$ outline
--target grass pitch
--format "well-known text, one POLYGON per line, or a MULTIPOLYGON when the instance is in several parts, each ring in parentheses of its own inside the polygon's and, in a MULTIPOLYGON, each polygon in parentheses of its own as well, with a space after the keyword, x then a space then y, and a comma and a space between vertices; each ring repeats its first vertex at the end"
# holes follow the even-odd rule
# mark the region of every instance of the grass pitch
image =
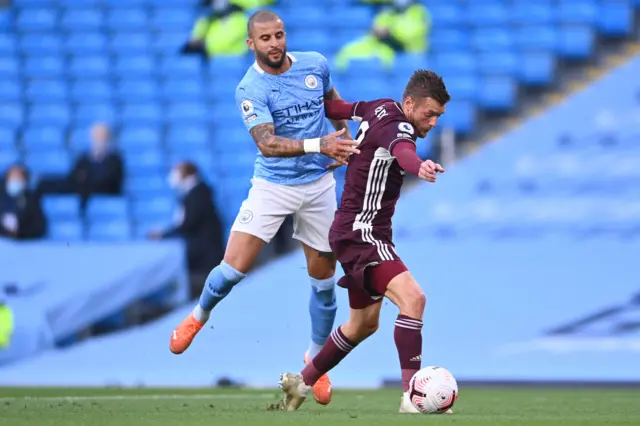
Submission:
POLYGON ((387 426, 431 423, 437 424, 509 426, 518 425, 640 425, 640 390, 576 389, 461 389, 460 397, 454 407, 455 415, 401 415, 397 413, 400 392, 387 390, 335 390, 332 404, 326 407, 318 406, 312 398, 296 413, 270 412, 266 410, 267 404, 279 400, 278 390, 261 391, 196 389, 182 390, 168 389, 48 389, 0 388, 0 424, 10 426, 169 426, 210 425, 233 426, 258 425, 292 425, 355 426, 382 425, 387 426))

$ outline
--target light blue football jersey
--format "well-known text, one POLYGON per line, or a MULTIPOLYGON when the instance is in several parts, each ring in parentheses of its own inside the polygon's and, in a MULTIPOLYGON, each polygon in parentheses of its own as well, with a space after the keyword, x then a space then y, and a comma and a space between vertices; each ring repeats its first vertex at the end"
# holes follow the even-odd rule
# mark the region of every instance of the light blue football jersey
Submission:
MULTIPOLYGON (((292 52, 287 54, 292 62, 290 69, 283 74, 273 75, 265 72, 255 63, 247 72, 236 88, 235 100, 243 120, 248 130, 262 123, 274 123, 275 135, 300 140, 325 136, 333 131, 325 117, 324 102, 324 95, 333 88, 327 58, 316 52, 292 52)), ((254 177, 280 184, 294 185, 306 183, 319 179, 327 173, 326 167, 333 161, 322 154, 309 154, 298 157, 286 158, 265 158, 259 150, 254 169, 254 177)))

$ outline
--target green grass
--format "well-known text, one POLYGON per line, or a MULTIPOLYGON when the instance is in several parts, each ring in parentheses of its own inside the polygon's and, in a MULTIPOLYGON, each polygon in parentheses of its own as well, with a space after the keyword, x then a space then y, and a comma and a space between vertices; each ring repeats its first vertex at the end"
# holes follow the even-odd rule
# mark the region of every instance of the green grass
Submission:
POLYGON ((461 389, 460 398, 454 407, 455 415, 398 415, 399 392, 386 390, 335 391, 333 402, 327 407, 318 406, 311 398, 297 413, 270 412, 266 410, 267 404, 278 401, 279 393, 275 390, 257 391, 194 389, 187 390, 165 389, 50 389, 0 388, 0 424, 15 426, 47 425, 84 426, 166 426, 211 425, 232 426, 257 425, 318 425, 333 426, 402 425, 431 423, 437 424, 504 426, 525 425, 640 425, 640 391, 633 390, 555 389, 461 389))

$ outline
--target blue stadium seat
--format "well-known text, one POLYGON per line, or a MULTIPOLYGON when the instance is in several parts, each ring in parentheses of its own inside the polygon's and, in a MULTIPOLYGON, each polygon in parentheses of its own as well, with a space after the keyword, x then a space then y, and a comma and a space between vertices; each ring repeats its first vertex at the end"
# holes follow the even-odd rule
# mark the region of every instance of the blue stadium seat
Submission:
POLYGON ((483 109, 494 111, 502 111, 507 112, 515 106, 517 98, 517 85, 515 79, 509 77, 499 76, 492 76, 490 77, 484 77, 481 82, 479 89, 478 103, 483 109))
POLYGON ((65 43, 65 49, 68 54, 77 55, 103 55, 107 47, 108 40, 105 34, 100 32, 76 32, 70 33, 66 38, 65 43))
POLYGON ((542 2, 530 2, 526 3, 518 3, 514 4, 509 12, 511 22, 517 24, 554 24, 557 18, 557 11, 555 11, 552 5, 542 2))
POLYGON ((124 124, 128 123, 141 124, 150 124, 157 125, 164 119, 161 105, 153 102, 138 102, 134 103, 126 103, 121 106, 121 119, 124 124))
POLYGON ((477 92, 479 84, 479 78, 474 74, 470 74, 465 76, 461 75, 448 77, 446 80, 446 87, 453 99, 464 100, 475 100, 477 97, 477 92))
POLYGON ((23 93, 21 86, 19 81, 12 80, 6 79, 0 79, 0 101, 4 102, 8 101, 13 102, 18 101, 22 101, 23 93))
POLYGON ((156 8, 154 12, 151 16, 151 24, 154 29, 164 31, 181 31, 188 32, 193 25, 197 17, 190 8, 182 7, 164 7, 156 8))
POLYGON ((7 126, 7 125, 14 126, 18 126, 23 124, 24 116, 24 112, 23 108, 21 104, 16 102, 15 103, 9 102, 2 102, 0 105, 0 125, 7 126))
POLYGON ((82 78, 88 79, 89 78, 103 78, 109 75, 110 71, 110 61, 108 57, 100 55, 86 56, 76 55, 71 58, 69 68, 69 72, 72 77, 77 79, 82 78))
POLYGON ((110 48, 113 53, 124 54, 130 54, 145 53, 150 51, 151 45, 148 34, 144 32, 128 32, 126 33, 117 33, 112 36, 110 43, 110 48))
POLYGON ((168 169, 168 162, 165 157, 163 152, 146 150, 138 153, 129 152, 127 156, 127 160, 125 164, 127 171, 127 175, 134 176, 148 176, 159 175, 166 172, 168 169))
POLYGON ((182 101, 196 100, 204 97, 206 91, 202 80, 198 78, 172 78, 166 81, 161 86, 162 97, 166 100, 171 101, 177 101, 184 100, 182 101))
MULTIPOLYGON (((360 31, 365 31, 369 29, 374 17, 374 9, 368 6, 352 6, 350 3, 345 5, 340 5, 328 11, 327 16, 342 16, 349 17, 349 27, 353 28, 360 31)), ((329 20, 325 18, 324 22, 326 27, 330 28, 332 31, 344 28, 344 26, 338 20, 334 19, 329 20)), ((316 24, 311 26, 312 28, 318 24, 316 24)))
POLYGON ((217 170, 212 151, 208 149, 200 150, 195 149, 188 152, 180 150, 168 153, 168 162, 171 166, 183 161, 190 161, 197 165, 200 171, 204 172, 210 170, 217 170))
POLYGON ((65 70, 64 60, 58 56, 43 56, 29 57, 25 60, 24 67, 25 74, 30 78, 50 78, 61 77, 65 70))
POLYGON ((430 50, 434 52, 447 52, 455 50, 465 50, 469 48, 470 42, 469 32, 461 28, 435 28, 431 33, 429 37, 430 50))
POLYGON ((133 235, 131 224, 128 219, 121 219, 119 220, 107 220, 93 221, 88 225, 87 234, 87 239, 91 241, 112 242, 123 242, 131 239, 133 235))
POLYGON ((160 91, 156 82, 152 80, 144 79, 121 79, 116 88, 116 92, 119 102, 140 102, 155 101, 158 97, 160 91))
POLYGON ((471 46, 478 51, 486 52, 507 51, 512 50, 514 46, 512 32, 506 28, 479 28, 471 33, 471 46))
POLYGON ((91 220, 116 220, 128 218, 129 210, 127 199, 121 196, 95 195, 89 198, 86 208, 86 217, 91 220))
POLYGON ((47 217, 48 218, 55 221, 64 220, 77 220, 80 216, 80 197, 76 195, 45 195, 42 200, 44 210, 47 217))
POLYGON ((16 26, 18 30, 22 32, 33 31, 50 31, 55 29, 57 17, 56 11, 49 8, 41 7, 43 8, 30 8, 19 12, 16 21, 16 26))
POLYGON ((205 122, 210 119, 209 112, 205 103, 203 102, 177 102, 168 104, 167 109, 167 113, 173 121, 196 122, 205 122))
POLYGON ((439 126, 445 128, 443 127, 451 128, 458 133, 462 135, 469 134, 475 125, 476 119, 476 110, 475 103, 471 101, 452 99, 447 106, 447 113, 442 116, 440 120, 439 126))
POLYGON ((568 25, 560 28, 559 44, 558 49, 559 53, 562 57, 567 59, 584 60, 588 59, 595 52, 595 40, 596 36, 592 27, 585 25, 568 25))
POLYGON ((66 102, 68 98, 68 89, 65 80, 34 80, 27 84, 26 94, 29 100, 29 101, 38 103, 43 102, 66 102))
POLYGON ((161 131, 155 126, 149 126, 133 125, 131 126, 126 126, 121 130, 119 138, 119 146, 124 150, 128 152, 132 151, 159 150, 161 149, 161 131))
POLYGON ((15 149, 11 148, 12 149, 4 149, 0 150, 0 170, 5 171, 10 166, 17 163, 20 158, 18 153, 15 149))
POLYGON ((69 156, 66 152, 60 150, 28 152, 25 155, 25 162, 33 174, 65 174, 70 171, 71 163, 69 156))
MULTIPOLYGON (((8 56, 13 55, 16 51, 16 37, 10 33, 0 32, 0 56, 8 56)), ((0 26, 0 31, 2 30, 0 26)), ((0 14, 2 13, 0 10, 0 14)))
POLYGON ((430 6, 429 10, 432 17, 433 28, 450 28, 459 26, 466 21, 464 9, 460 5, 456 4, 437 3, 430 6))
POLYGON ((168 225, 171 221, 176 209, 176 199, 175 195, 171 194, 167 196, 156 196, 143 198, 138 200, 132 204, 133 216, 137 221, 143 221, 154 220, 162 217, 168 225))
POLYGON ((219 78, 226 84, 229 82, 224 80, 232 76, 239 77, 244 75, 253 62, 250 58, 239 56, 240 57, 230 56, 224 57, 216 57, 211 60, 209 66, 210 73, 219 78))
POLYGON ((97 102, 93 103, 86 103, 80 104, 75 108, 73 116, 74 124, 77 126, 87 126, 97 122, 105 122, 112 125, 117 125, 119 122, 118 111, 114 104, 106 102, 97 102))
POLYGON ((19 71, 19 64, 17 59, 13 57, 6 57, 0 56, 0 78, 14 78, 18 75, 19 71))
POLYGON ((433 62, 433 69, 445 78, 451 75, 466 75, 475 71, 476 71, 476 63, 472 54, 460 52, 458 53, 442 53, 435 55, 434 53, 433 62))
POLYGON ((104 24, 104 14, 100 9, 94 8, 78 8, 74 7, 66 10, 62 15, 60 22, 62 28, 67 31, 85 31, 100 30, 104 24))
POLYGON ((120 77, 134 78, 133 77, 147 78, 154 74, 156 66, 152 57, 148 56, 121 56, 116 59, 114 70, 120 77))
POLYGON ((116 8, 108 11, 107 16, 107 24, 111 30, 120 31, 126 31, 137 30, 147 27, 147 22, 148 14, 143 9, 133 8, 116 8))
POLYGON ((166 141, 168 146, 178 147, 183 145, 195 148, 205 148, 212 145, 211 136, 205 126, 183 125, 171 126, 168 132, 166 141))
POLYGON ((161 74, 169 78, 177 78, 190 79, 198 77, 201 74, 203 65, 200 58, 170 55, 166 55, 161 57, 159 69, 161 74))
POLYGON ((20 40, 20 47, 23 54, 36 56, 45 55, 55 55, 60 53, 62 49, 62 43, 60 38, 57 34, 39 33, 27 33, 22 36, 20 40))
POLYGON ((48 225, 48 236, 51 240, 68 242, 75 241, 79 241, 83 240, 84 234, 83 225, 80 220, 51 220, 48 225))
POLYGON ((603 0, 600 5, 598 20, 598 27, 603 35, 611 37, 622 37, 631 35, 634 28, 634 10, 628 2, 613 0, 603 0))
POLYGON ((482 27, 492 27, 490 26, 502 27, 508 25, 511 19, 508 8, 501 2, 495 2, 491 3, 483 2, 469 2, 466 8, 465 13, 467 24, 482 27))
POLYGON ((65 126, 69 124, 70 120, 70 114, 66 104, 62 103, 39 103, 31 106, 29 111, 28 118, 30 124, 37 125, 49 125, 65 126))
POLYGON ((599 11, 598 2, 594 0, 561 0, 557 6, 556 4, 555 12, 558 22, 564 24, 586 24, 591 25, 597 22, 599 11))
MULTIPOLYGON (((13 150, 16 145, 16 129, 11 126, 0 126, 0 151, 6 151, 13 150)), ((4 170, 1 167, 0 170, 4 170)))
POLYGON ((13 25, 14 21, 13 16, 13 12, 10 8, 0 9, 0 31, 13 31, 13 25))
POLYGON ((300 28, 302 29, 311 28, 318 25, 322 25, 326 21, 330 21, 326 17, 326 12, 323 8, 317 7, 308 7, 305 5, 301 5, 291 10, 282 10, 282 15, 281 16, 288 28, 295 29, 300 28))
POLYGON ((478 71, 484 74, 512 75, 516 75, 519 67, 519 56, 514 52, 510 51, 494 52, 487 51, 476 56, 478 71))
POLYGON ((70 147, 77 153, 85 151, 89 149, 91 144, 90 126, 78 126, 73 129, 70 136, 69 143, 70 147))
MULTIPOLYGON (((161 195, 175 196, 169 187, 167 177, 158 173, 159 174, 143 175, 139 175, 128 177, 125 183, 125 189, 127 194, 136 200, 140 200, 161 195)), ((134 204, 134 217, 138 217, 135 212, 135 208, 136 204, 134 204)))
POLYGON ((151 39, 151 48, 155 53, 174 54, 184 45, 188 38, 188 34, 183 31, 174 31, 172 32, 161 32, 151 39))
POLYGON ((73 81, 71 88, 71 97, 73 101, 81 103, 84 102, 102 102, 109 101, 112 97, 113 91, 111 85, 104 80, 94 79, 81 79, 73 81))
POLYGON ((555 52, 558 45, 558 32, 556 28, 551 26, 520 26, 514 32, 514 37, 517 48, 527 50, 545 50, 555 52))
POLYGON ((64 149, 65 143, 65 135, 62 128, 53 126, 45 126, 43 127, 35 127, 26 129, 22 136, 22 141, 25 148, 30 151, 34 152, 42 150, 60 150, 64 149))
POLYGON ((548 86, 552 84, 555 76, 555 59, 553 54, 549 52, 526 52, 521 55, 520 62, 520 81, 524 84, 530 86, 548 86))

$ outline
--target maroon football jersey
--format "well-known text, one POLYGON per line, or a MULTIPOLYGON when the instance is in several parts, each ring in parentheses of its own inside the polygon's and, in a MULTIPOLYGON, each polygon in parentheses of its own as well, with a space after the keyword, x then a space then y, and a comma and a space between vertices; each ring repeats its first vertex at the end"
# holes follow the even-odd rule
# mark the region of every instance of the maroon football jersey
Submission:
POLYGON ((391 225, 396 203, 400 195, 405 173, 392 154, 393 146, 400 141, 408 141, 415 144, 417 135, 414 128, 407 120, 399 104, 391 99, 382 99, 369 102, 359 102, 354 105, 353 119, 361 123, 355 138, 359 143, 360 154, 350 156, 340 207, 336 213, 332 229, 344 232, 360 229, 372 228, 391 237, 391 225))

